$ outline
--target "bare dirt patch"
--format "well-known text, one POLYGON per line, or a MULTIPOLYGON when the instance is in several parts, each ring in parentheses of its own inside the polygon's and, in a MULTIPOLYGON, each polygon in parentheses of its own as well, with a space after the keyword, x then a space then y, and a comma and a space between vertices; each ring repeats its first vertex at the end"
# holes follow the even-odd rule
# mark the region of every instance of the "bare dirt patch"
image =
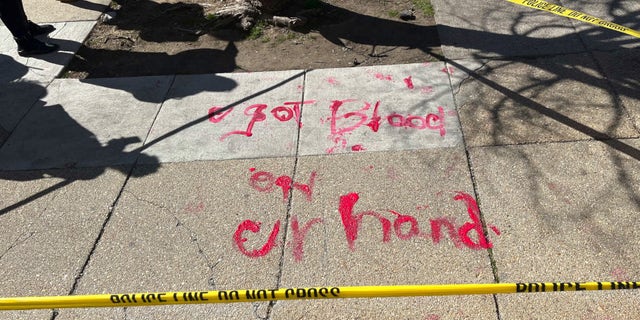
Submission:
POLYGON ((73 78, 87 78, 177 74, 188 74, 330 68, 411 63, 433 61, 439 54, 439 41, 433 17, 426 0, 341 0, 300 0, 277 14, 285 16, 303 16, 308 22, 302 27, 291 29, 260 22, 248 32, 229 26, 222 28, 215 27, 213 13, 234 0, 118 0, 110 4, 116 18, 98 23, 72 61, 63 76, 73 78), (414 19, 406 21, 400 18, 413 8, 414 19))

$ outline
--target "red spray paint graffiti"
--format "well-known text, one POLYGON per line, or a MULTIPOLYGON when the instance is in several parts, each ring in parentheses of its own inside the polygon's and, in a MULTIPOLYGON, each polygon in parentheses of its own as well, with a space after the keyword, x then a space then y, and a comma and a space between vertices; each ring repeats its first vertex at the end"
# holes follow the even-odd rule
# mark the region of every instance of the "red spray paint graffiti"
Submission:
MULTIPOLYGON (((441 137, 446 136, 445 120, 446 116, 453 116, 450 111, 446 112, 442 106, 437 107, 437 113, 428 113, 423 115, 401 114, 394 112, 385 116, 379 115, 380 101, 373 103, 351 99, 333 100, 329 106, 330 113, 329 117, 321 119, 321 123, 330 122, 330 130, 329 139, 334 145, 327 149, 327 153, 332 153, 340 149, 344 150, 348 148, 347 135, 351 134, 362 127, 368 127, 373 133, 378 133, 381 126, 386 124, 392 127, 408 130, 428 130, 438 132, 441 137)), ((253 104, 244 109, 244 116, 248 119, 248 123, 241 129, 233 130, 223 133, 219 139, 223 141, 231 136, 237 135, 247 137, 252 137, 256 125, 267 121, 272 118, 280 122, 288 122, 294 120, 297 124, 298 128, 302 128, 301 111, 301 106, 315 104, 316 100, 308 100, 299 102, 285 102, 278 106, 271 108, 266 104, 253 104)), ((226 110, 219 106, 213 106, 208 111, 209 121, 213 124, 219 124, 232 113, 233 109, 226 110)), ((349 147, 351 151, 363 151, 367 149, 361 144, 355 144, 349 147)), ((409 87, 414 87, 410 76, 404 80, 409 87)))
MULTIPOLYGON (((340 197, 338 209, 347 244, 350 251, 355 251, 359 232, 363 223, 372 219, 380 224, 382 233, 381 242, 386 243, 392 241, 394 235, 399 241, 406 241, 414 238, 431 240, 435 245, 443 240, 443 227, 447 232, 449 238, 457 248, 466 248, 475 250, 491 249, 493 245, 483 230, 476 201, 471 195, 463 192, 456 192, 452 199, 464 204, 470 220, 457 227, 453 218, 447 217, 429 218, 430 232, 420 227, 418 219, 414 216, 397 212, 393 210, 387 210, 396 219, 392 219, 376 211, 361 211, 354 214, 354 208, 361 197, 356 193, 349 193, 340 197)), ((240 252, 251 258, 266 256, 276 245, 276 241, 280 226, 280 220, 276 221, 265 244, 259 249, 249 250, 243 244, 248 240, 242 235, 247 231, 254 233, 260 232, 260 222, 245 220, 239 225, 234 234, 234 241, 240 252)), ((326 223, 322 218, 315 218, 308 221, 300 229, 300 223, 297 216, 293 215, 291 219, 291 227, 293 234, 293 254, 295 261, 303 261, 305 237, 314 225, 326 223)), ((500 235, 498 228, 488 224, 489 229, 500 235)))
POLYGON ((438 132, 442 138, 446 135, 445 120, 446 115, 443 107, 439 106, 437 114, 429 113, 423 116, 413 115, 403 115, 396 113, 392 113, 384 117, 379 115, 380 101, 376 101, 374 104, 364 101, 360 101, 353 99, 346 99, 344 100, 334 100, 330 106, 331 116, 327 119, 330 123, 330 133, 329 138, 334 143, 333 147, 327 149, 327 153, 332 153, 339 149, 343 149, 347 148, 348 142, 346 136, 352 133, 356 130, 364 126, 368 127, 372 132, 377 133, 381 125, 385 123, 393 127, 415 130, 433 130, 438 132), (347 105, 353 103, 361 103, 362 107, 354 111, 340 112, 347 105), (371 110, 371 114, 367 113, 371 110))
MULTIPOLYGON (((265 104, 254 104, 244 109, 244 115, 250 119, 249 122, 244 130, 233 130, 224 134, 220 137, 220 141, 224 141, 228 137, 234 135, 242 135, 250 138, 253 134, 253 128, 256 123, 266 121, 268 118, 264 111, 269 107, 265 104)), ((301 114, 301 106, 307 104, 314 104, 315 100, 307 100, 309 101, 289 102, 285 102, 281 105, 271 109, 270 112, 273 118, 281 122, 286 122, 294 119, 298 126, 298 127, 302 127, 300 116, 301 114)), ((233 109, 224 110, 224 107, 214 106, 208 110, 209 121, 215 124, 219 123, 225 119, 233 110, 233 109)))
POLYGON ((297 190, 303 193, 307 201, 311 201, 315 180, 317 176, 316 171, 312 172, 307 183, 294 182, 290 176, 282 175, 276 178, 272 173, 264 171, 255 172, 255 168, 251 168, 250 171, 254 172, 249 179, 249 185, 254 189, 260 192, 270 193, 277 187, 281 188, 283 196, 283 200, 286 204, 289 198, 289 194, 291 189, 297 190))
POLYGON ((408 89, 414 89, 414 85, 412 79, 412 77, 410 76, 406 77, 408 78, 403 79, 403 80, 406 85, 408 89))

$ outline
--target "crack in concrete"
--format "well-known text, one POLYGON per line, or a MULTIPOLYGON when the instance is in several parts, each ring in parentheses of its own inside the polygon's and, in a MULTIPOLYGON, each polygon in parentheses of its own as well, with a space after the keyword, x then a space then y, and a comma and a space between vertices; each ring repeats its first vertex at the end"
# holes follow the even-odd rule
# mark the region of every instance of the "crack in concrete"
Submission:
MULTIPOLYGON (((284 261, 288 231, 289 222, 291 215, 292 203, 294 195, 293 192, 295 188, 289 188, 288 193, 286 211, 284 222, 284 228, 282 242, 283 244, 280 253, 280 259, 278 267, 278 272, 276 276, 276 288, 280 288, 283 273, 284 261)), ((300 143, 301 143, 300 138, 301 128, 298 128, 297 132, 296 143, 295 156, 291 178, 293 182, 295 180, 298 167, 300 143)), ((271 314, 277 302, 278 301, 270 301, 267 307, 265 318, 258 318, 261 319, 266 320, 271 318, 271 314)), ((308 70, 304 70, 302 77, 302 88, 306 87, 306 76, 308 70)), ((303 88, 301 95, 301 101, 304 101, 305 97, 305 90, 303 88)), ((304 108, 301 109, 300 119, 302 119, 302 113, 304 112, 304 108)))
MULTIPOLYGON (((462 142, 467 162, 467 168, 469 172, 473 190, 473 194, 476 200, 478 206, 479 216, 485 238, 488 238, 489 234, 486 220, 481 207, 481 199, 479 198, 478 185, 472 161, 470 155, 469 147, 466 142, 465 132, 461 130, 462 142)), ((471 78, 477 78, 472 75, 475 74, 480 70, 486 67, 490 60, 482 62, 481 66, 473 70, 471 70, 464 68, 467 75, 458 85, 457 92, 453 93, 454 104, 457 112, 461 108, 456 97, 464 83, 471 78)), ((489 260, 495 282, 498 283, 500 282, 497 265, 492 248, 487 248, 487 257, 489 260)), ((497 319, 500 320, 501 317, 497 295, 493 294, 493 298, 497 319)), ((451 76, 449 76, 450 86, 453 90, 453 82, 451 76)), ((460 70, 461 65, 457 63, 453 64, 460 70)))
POLYGON ((209 278, 206 282, 211 289, 215 290, 217 286, 215 280, 214 271, 217 266, 223 259, 222 257, 218 258, 216 262, 212 262, 212 260, 201 245, 196 232, 182 221, 178 217, 173 211, 165 206, 149 200, 140 197, 136 194, 130 191, 124 191, 133 197, 138 201, 146 203, 159 209, 167 214, 175 220, 175 227, 185 229, 188 234, 191 243, 195 245, 198 254, 204 261, 209 271, 209 278))
POLYGON ((254 302, 253 304, 252 302, 253 312, 255 317, 260 320, 267 320, 270 316, 270 304, 267 304, 267 308, 266 312, 264 316, 261 316, 258 312, 260 308, 261 307, 266 304, 264 302, 260 303, 261 302, 254 302))
POLYGON ((35 219, 30 219, 29 222, 25 228, 25 231, 17 237, 14 241, 0 256, 0 260, 13 249, 20 244, 25 242, 37 233, 36 231, 29 231, 34 224, 35 220, 41 219, 49 209, 49 204, 54 201, 57 197, 59 193, 54 193, 51 200, 47 202, 47 203, 43 209, 38 215, 35 219), (29 234, 25 239, 20 240, 25 234, 29 234))
POLYGON ((16 238, 12 244, 1 254, 0 255, 0 260, 14 248, 18 246, 20 244, 26 241, 30 238, 37 233, 34 231, 30 231, 32 232, 24 232, 16 238), (30 234, 25 238, 21 240, 20 238, 21 238, 28 233, 30 234))
MULTIPOLYGON (((461 80, 455 89, 453 87, 453 82, 451 78, 451 75, 449 75, 450 81, 450 86, 452 89, 452 93, 454 97, 460 93, 462 87, 465 83, 471 79, 475 79, 474 75, 472 74, 476 73, 486 67, 492 60, 487 60, 482 62, 482 63, 478 68, 471 70, 468 72, 465 71, 466 75, 466 77, 461 80)), ((449 64, 448 62, 447 65, 449 64)))

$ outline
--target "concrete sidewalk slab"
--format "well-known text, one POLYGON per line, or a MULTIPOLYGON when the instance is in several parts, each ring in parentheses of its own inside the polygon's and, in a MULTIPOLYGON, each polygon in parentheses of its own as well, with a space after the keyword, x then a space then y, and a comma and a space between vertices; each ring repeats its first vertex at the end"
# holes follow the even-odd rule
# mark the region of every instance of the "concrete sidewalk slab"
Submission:
POLYGON ((302 108, 302 127, 300 133, 300 155, 316 155, 368 151, 406 150, 458 146, 463 142, 453 100, 449 79, 450 70, 441 61, 432 63, 340 69, 321 69, 308 72, 305 83, 305 104, 302 108))
POLYGON ((25 118, 0 150, 0 167, 4 170, 19 170, 100 166, 109 166, 121 164, 133 164, 137 158, 146 158, 146 163, 157 163, 157 159, 139 153, 136 148, 141 146, 146 137, 159 108, 159 102, 166 95, 172 76, 159 76, 122 79, 100 79, 88 81, 70 80, 56 80, 47 87, 48 95, 42 98, 25 118))
MULTIPOLYGON (((640 30, 640 23, 637 18, 640 14, 640 5, 637 1, 625 0, 612 2, 597 2, 583 1, 575 4, 571 3, 565 4, 571 9, 582 12, 601 19, 636 30, 640 30)), ((605 28, 595 26, 595 25, 576 20, 572 20, 576 30, 589 50, 616 50, 624 48, 636 48, 640 47, 640 39, 605 28)))
POLYGON ((0 75, 0 104, 2 107, 2 117, 0 117, 0 126, 6 130, 7 134, 12 131, 21 119, 41 96, 42 98, 46 93, 46 83, 34 81, 22 80, 21 78, 29 72, 27 67, 15 61, 13 57, 4 54, 0 54, 0 69, 2 72, 0 75))
MULTIPOLYGON (((290 222, 285 250, 281 287, 426 284, 465 283, 480 283, 493 282, 493 275, 487 251, 471 244, 481 242, 475 231, 459 231, 474 224, 468 211, 477 212, 472 194, 472 185, 464 150, 460 148, 439 148, 426 150, 365 153, 335 156, 303 157, 298 160, 295 181, 307 183, 315 176, 313 187, 308 194, 294 189, 290 222)), ((496 319, 495 306, 492 296, 459 297, 432 297, 392 299, 349 299, 343 300, 279 301, 274 308, 273 319, 335 319, 348 318, 379 319, 385 318, 436 319, 445 318, 496 319)), ((492 231, 487 241, 495 239, 497 235, 492 231)))
MULTIPOLYGON (((123 168, 112 169, 96 168, 97 169, 40 171, 14 173, 0 172, 0 194, 0 257, 0 269, 3 273, 0 297, 27 296, 68 295, 91 250, 104 221, 126 178, 123 168)), ((37 311, 1 311, 2 319, 51 319, 51 309, 37 311)))
POLYGON ((594 56, 596 60, 601 67, 605 76, 612 86, 613 90, 632 119, 636 127, 640 129, 640 81, 638 81, 638 72, 640 65, 640 47, 633 49, 627 49, 610 52, 594 52, 594 56))
MULTIPOLYGON (((575 142, 520 146, 471 148, 470 154, 483 214, 486 219, 501 227, 502 235, 496 239, 493 254, 500 282, 618 281, 632 281, 640 277, 640 259, 637 254, 640 249, 638 225, 640 171, 637 165, 638 160, 598 142, 575 142)), ((519 319, 524 314, 542 318, 591 318, 602 317, 625 318, 634 311, 637 305, 637 293, 606 293, 595 292, 578 294, 498 295, 500 313, 507 319, 519 319)), ((640 149, 640 140, 624 140, 623 142, 636 150, 640 149)))
POLYGON ((68 3, 63 2, 56 0, 50 0, 45 3, 41 0, 23 0, 25 11, 30 20, 38 23, 51 22, 91 21, 97 20, 103 12, 109 8, 110 0, 78 0, 68 3))
POLYGON ((271 157, 294 156, 296 151, 298 127, 295 120, 280 121, 275 114, 278 107, 289 102, 298 102, 302 99, 303 71, 284 71, 280 72, 246 73, 187 76, 177 76, 167 99, 164 103, 145 146, 145 152, 157 157, 161 162, 271 157))
MULTIPOLYGON (((532 143, 601 138, 608 136, 619 138, 637 137, 638 134, 625 108, 619 102, 618 98, 590 54, 578 54, 532 59, 522 59, 511 61, 489 61, 481 68, 471 72, 472 76, 461 84, 456 97, 460 119, 465 135, 466 143, 471 146, 532 143)), ((459 65, 459 69, 467 71, 478 66, 478 62, 469 62, 470 67, 465 68, 467 61, 454 61, 450 64, 459 65)))
MULTIPOLYGON (((79 284, 76 294, 170 291, 193 291, 276 288, 280 264, 280 247, 284 233, 287 205, 278 186, 271 184, 272 189, 267 193, 268 179, 251 180, 256 174, 266 177, 262 172, 292 177, 294 158, 164 164, 161 168, 144 166, 137 168, 133 175, 141 177, 130 179, 105 230, 104 235, 79 284), (275 233, 272 242, 275 246, 270 254, 260 257, 249 257, 242 253, 241 247, 248 253, 260 251, 269 237, 276 221, 282 221, 281 231, 275 233), (252 230, 254 222, 258 229, 252 230)), ((136 319, 159 319, 229 318, 246 319, 265 316, 268 303, 248 304, 231 304, 129 308, 125 312, 116 308, 93 310, 63 310, 59 319, 80 319, 113 318, 123 314, 136 319)))
POLYGON ((39 99, 44 96, 46 92, 44 88, 59 74, 70 60, 92 28, 95 22, 79 22, 77 23, 63 23, 55 24, 57 29, 51 36, 55 38, 50 41, 61 45, 61 51, 33 58, 20 57, 17 53, 17 46, 8 30, 4 27, 0 27, 0 69, 4 71, 0 75, 0 104, 3 109, 3 115, 0 119, 0 126, 10 133, 22 118, 39 99))
POLYGON ((35 82, 44 83, 48 83, 58 76, 63 69, 70 61, 92 29, 95 25, 95 21, 85 21, 83 22, 68 22, 54 23, 56 30, 49 35, 47 41, 60 45, 60 50, 56 52, 44 55, 40 55, 35 57, 22 57, 17 54, 17 46, 11 34, 4 26, 0 28, 0 54, 6 55, 12 57, 17 63, 27 67, 29 72, 20 75, 20 79, 35 82))
POLYGON ((504 1, 444 0, 431 0, 435 10, 435 17, 444 55, 450 59, 465 59, 474 58, 535 56, 568 53, 584 52, 585 48, 580 39, 576 34, 572 23, 566 18, 504 1))

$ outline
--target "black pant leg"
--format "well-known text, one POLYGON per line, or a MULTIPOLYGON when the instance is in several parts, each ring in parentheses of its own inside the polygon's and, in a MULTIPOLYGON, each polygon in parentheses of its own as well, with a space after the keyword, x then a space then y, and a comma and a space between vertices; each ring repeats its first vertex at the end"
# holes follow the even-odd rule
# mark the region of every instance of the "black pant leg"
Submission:
POLYGON ((26 14, 23 5, 22 0, 0 0, 0 17, 4 23, 10 31, 14 37, 19 38, 23 37, 28 35, 28 24, 26 14))

